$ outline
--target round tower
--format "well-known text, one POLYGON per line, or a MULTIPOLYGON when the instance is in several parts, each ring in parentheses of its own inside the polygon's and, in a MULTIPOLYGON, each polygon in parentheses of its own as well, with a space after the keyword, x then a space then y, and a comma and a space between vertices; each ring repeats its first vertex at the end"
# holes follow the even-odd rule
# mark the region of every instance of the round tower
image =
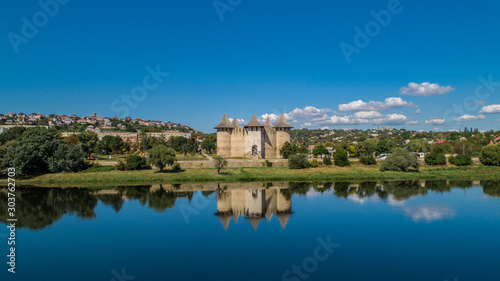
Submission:
POLYGON ((275 126, 274 127, 276 131, 276 155, 280 155, 280 150, 286 142, 290 142, 291 141, 290 132, 293 127, 288 123, 283 113, 282 112, 275 126))
POLYGON ((219 124, 219 125, 213 128, 217 129, 217 156, 231 157, 231 137, 232 131, 234 127, 233 126, 230 122, 226 114, 225 112, 219 124))

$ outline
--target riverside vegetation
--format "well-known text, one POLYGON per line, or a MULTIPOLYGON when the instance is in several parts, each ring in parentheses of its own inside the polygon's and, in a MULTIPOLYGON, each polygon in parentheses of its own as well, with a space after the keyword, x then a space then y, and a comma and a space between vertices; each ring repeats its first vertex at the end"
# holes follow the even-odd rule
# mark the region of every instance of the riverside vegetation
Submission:
MULTIPOLYGON (((357 151, 360 162, 351 162, 349 158, 353 150, 337 147, 333 155, 333 160, 326 156, 321 162, 316 159, 308 162, 303 147, 287 144, 285 153, 289 163, 289 168, 274 168, 271 163, 260 168, 226 169, 227 162, 217 156, 213 169, 192 169, 182 170, 176 158, 177 148, 186 154, 194 145, 189 145, 189 139, 186 145, 179 145, 181 140, 171 141, 158 140, 148 151, 150 156, 146 157, 139 156, 139 151, 132 150, 124 152, 119 139, 104 139, 100 141, 90 134, 81 134, 79 141, 60 137, 56 131, 43 128, 14 128, 0 135, 0 170, 10 167, 16 167, 22 184, 44 185, 99 184, 182 182, 221 181, 303 181, 326 180, 393 180, 416 179, 500 179, 500 144, 487 145, 482 148, 479 158, 483 165, 472 165, 470 152, 448 158, 451 165, 447 165, 443 150, 435 149, 425 159, 427 165, 420 168, 420 161, 405 148, 395 147, 390 150, 391 154, 379 166, 375 161, 372 150, 368 147, 364 147, 364 151, 357 151), (126 155, 125 162, 120 161, 116 167, 102 167, 98 164, 86 165, 82 157, 88 152, 104 145, 112 150, 126 155)), ((319 146, 314 153, 318 156, 327 152, 324 146, 319 146)))

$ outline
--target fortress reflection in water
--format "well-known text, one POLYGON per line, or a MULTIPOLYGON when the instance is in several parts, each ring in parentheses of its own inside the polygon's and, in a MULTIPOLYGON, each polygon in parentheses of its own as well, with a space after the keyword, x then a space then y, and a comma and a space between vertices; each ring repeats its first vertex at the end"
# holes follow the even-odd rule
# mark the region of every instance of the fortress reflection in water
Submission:
POLYGON ((284 231, 289 218, 292 213, 291 200, 287 199, 278 188, 271 188, 267 189, 235 190, 223 191, 219 191, 217 195, 217 211, 214 215, 218 216, 226 231, 232 218, 236 224, 240 216, 243 217, 251 222, 254 230, 257 230, 259 223, 266 218, 270 223, 275 214, 278 219, 284 231))

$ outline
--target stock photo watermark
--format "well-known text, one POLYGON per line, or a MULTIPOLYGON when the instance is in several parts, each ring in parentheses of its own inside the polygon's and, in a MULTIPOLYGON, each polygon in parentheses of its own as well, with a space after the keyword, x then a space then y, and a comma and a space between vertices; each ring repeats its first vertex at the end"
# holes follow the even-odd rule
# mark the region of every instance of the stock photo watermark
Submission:
POLYGON ((142 80, 142 85, 135 86, 130 92, 130 94, 123 94, 118 98, 113 101, 111 105, 111 110, 119 116, 122 117, 129 116, 130 112, 130 109, 133 109, 137 107, 139 102, 143 101, 147 98, 148 92, 155 90, 164 80, 170 74, 166 72, 161 72, 159 63, 157 64, 154 70, 151 66, 146 66, 145 70, 149 73, 145 75, 142 80))
POLYGON ((42 0, 38 1, 40 9, 32 15, 31 20, 26 17, 22 17, 21 20, 23 24, 20 33, 8 32, 7 37, 15 53, 18 54, 19 52, 19 46, 22 44, 28 44, 30 40, 34 38, 38 34, 39 30, 47 25, 49 21, 49 19, 55 17, 59 13, 61 5, 69 4, 70 0, 42 0))
POLYGON ((112 281, 130 281, 135 280, 136 276, 128 275, 127 275, 125 267, 124 266, 121 270, 121 273, 120 273, 114 269, 112 270, 111 271, 111 272, 114 277, 109 280, 112 281))
POLYGON ((15 195, 16 187, 16 169, 12 167, 7 169, 8 182, 7 193, 8 207, 7 212, 9 218, 7 220, 7 227, 9 231, 8 239, 7 243, 10 247, 8 250, 9 254, 7 256, 8 259, 7 264, 9 265, 8 272, 15 274, 16 266, 16 224, 17 220, 16 215, 16 199, 15 195))
POLYGON ((390 0, 387 4, 387 8, 377 12, 373 10, 369 12, 373 19, 365 24, 364 28, 362 29, 358 26, 353 27, 355 34, 353 38, 352 44, 342 41, 339 46, 348 64, 352 62, 352 55, 361 53, 363 49, 367 47, 371 43, 372 39, 378 36, 382 31, 382 29, 387 27, 391 22, 393 16, 401 13, 404 9, 399 0, 390 0))
POLYGON ((455 104, 444 112, 443 117, 444 120, 453 119, 456 123, 454 124, 458 127, 462 126, 464 122, 484 119, 486 118, 483 114, 488 112, 479 111, 484 105, 484 101, 491 97, 496 91, 496 88, 500 88, 500 82, 494 81, 493 80, 492 74, 490 74, 487 79, 482 76, 478 76, 478 84, 476 87, 473 95, 470 95, 465 98, 462 103, 457 103, 455 104), (476 112, 479 112, 479 115, 475 116, 476 112))
POLYGON ((233 12, 235 8, 236 7, 240 5, 243 1, 244 0, 216 0, 213 2, 213 6, 221 22, 224 21, 224 14, 227 12, 233 12))
POLYGON ((282 281, 294 281, 307 280, 314 272, 318 270, 320 263, 325 262, 333 253, 335 249, 339 248, 341 244, 331 242, 331 236, 327 236, 326 241, 323 238, 319 237, 316 240, 318 245, 313 251, 312 255, 306 258, 298 265, 292 265, 291 269, 285 271, 282 276, 282 281))

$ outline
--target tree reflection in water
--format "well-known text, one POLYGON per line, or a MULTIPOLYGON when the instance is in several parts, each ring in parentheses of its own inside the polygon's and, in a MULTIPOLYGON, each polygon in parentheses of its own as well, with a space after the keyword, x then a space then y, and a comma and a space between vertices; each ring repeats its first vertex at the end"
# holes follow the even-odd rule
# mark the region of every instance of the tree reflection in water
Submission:
MULTIPOLYGON (((484 180, 480 182, 462 181, 430 180, 426 181, 411 180, 407 181, 365 182, 356 183, 344 182, 323 182, 311 183, 307 182, 273 183, 225 183, 220 189, 218 184, 121 186, 113 189, 101 190, 94 190, 83 188, 18 188, 16 192, 16 207, 17 227, 35 230, 41 230, 57 221, 67 214, 71 214, 83 219, 94 219, 97 215, 94 211, 99 201, 118 212, 123 208, 125 200, 137 200, 143 205, 160 213, 174 207, 177 199, 186 197, 190 202, 196 192, 200 192, 203 196, 208 197, 217 192, 217 214, 226 228, 232 218, 236 221, 238 217, 242 216, 249 220, 255 228, 263 218, 277 216, 284 229, 291 213, 291 202, 293 195, 304 195, 311 190, 326 194, 330 192, 340 198, 356 197, 360 199, 376 196, 381 199, 389 199, 388 203, 401 202, 415 196, 424 196, 430 191, 443 193, 451 191, 456 188, 466 189, 471 187, 481 185, 484 194, 493 197, 500 197, 500 181, 484 180)), ((6 224, 8 219, 7 204, 7 191, 4 187, 0 192, 0 221, 6 224)))

